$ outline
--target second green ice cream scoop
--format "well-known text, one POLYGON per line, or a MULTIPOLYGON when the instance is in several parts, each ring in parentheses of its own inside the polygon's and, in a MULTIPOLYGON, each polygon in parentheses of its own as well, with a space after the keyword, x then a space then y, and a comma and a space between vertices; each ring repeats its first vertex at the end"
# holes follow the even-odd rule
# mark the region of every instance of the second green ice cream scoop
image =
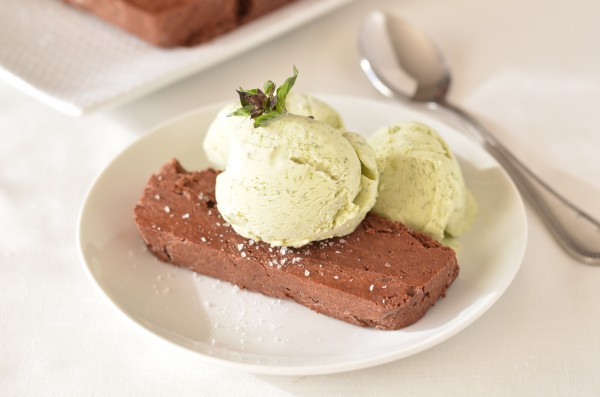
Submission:
POLYGON ((475 221, 477 209, 473 196, 465 185, 459 164, 442 137, 431 128, 421 123, 412 122, 395 124, 378 129, 369 140, 375 152, 380 177, 377 200, 374 206, 373 211, 391 220, 401 222, 412 228, 423 232, 440 241, 446 237, 457 237, 466 232, 475 221))

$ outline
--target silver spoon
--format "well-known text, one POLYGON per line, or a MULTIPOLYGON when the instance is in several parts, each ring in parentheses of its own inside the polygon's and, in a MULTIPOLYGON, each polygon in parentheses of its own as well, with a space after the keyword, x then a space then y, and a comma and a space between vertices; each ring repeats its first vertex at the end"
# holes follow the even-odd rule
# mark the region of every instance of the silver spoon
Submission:
POLYGON ((380 11, 373 11, 365 19, 359 39, 359 46, 362 54, 361 67, 373 85, 384 95, 414 103, 420 103, 435 111, 441 110, 451 114, 460 120, 468 130, 472 132, 485 149, 501 163, 530 202, 538 211, 555 237, 568 253, 581 262, 594 265, 600 265, 600 222, 572 204, 539 178, 520 161, 482 125, 464 111, 446 101, 451 79, 449 71, 440 52, 431 40, 419 31, 397 18, 387 15, 380 11))

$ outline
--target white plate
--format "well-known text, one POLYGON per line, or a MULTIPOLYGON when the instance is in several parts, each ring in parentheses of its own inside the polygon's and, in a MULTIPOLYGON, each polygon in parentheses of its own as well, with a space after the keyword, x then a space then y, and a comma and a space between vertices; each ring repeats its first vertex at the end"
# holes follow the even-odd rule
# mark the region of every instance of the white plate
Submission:
POLYGON ((299 0, 217 39, 205 44, 191 48, 161 49, 150 45, 135 37, 91 15, 69 6, 58 0, 20 0, 2 2, 0 14, 0 77, 57 110, 75 116, 83 115, 132 100, 202 70, 206 69, 313 20, 353 0, 299 0))
POLYGON ((463 251, 459 257, 461 272, 444 299, 437 303, 420 322, 401 330, 388 331, 360 328, 316 313, 298 304, 240 290, 232 285, 160 262, 146 250, 133 222, 133 208, 151 174, 173 157, 178 158, 187 169, 196 170, 208 166, 202 148, 203 133, 221 105, 198 110, 162 125, 133 144, 114 160, 94 183, 82 208, 79 227, 80 254, 91 279, 115 307, 143 329, 171 344, 197 354, 200 359, 252 372, 291 375, 331 373, 363 368, 392 361, 427 349, 447 339, 469 325, 492 306, 508 287, 520 266, 525 249, 527 230, 523 203, 511 180, 494 160, 477 145, 439 121, 393 103, 354 98, 321 96, 342 113, 348 129, 368 134, 378 127, 398 121, 418 120, 431 125, 445 137, 461 162, 467 183, 478 201, 480 214, 473 228, 461 240, 463 251))

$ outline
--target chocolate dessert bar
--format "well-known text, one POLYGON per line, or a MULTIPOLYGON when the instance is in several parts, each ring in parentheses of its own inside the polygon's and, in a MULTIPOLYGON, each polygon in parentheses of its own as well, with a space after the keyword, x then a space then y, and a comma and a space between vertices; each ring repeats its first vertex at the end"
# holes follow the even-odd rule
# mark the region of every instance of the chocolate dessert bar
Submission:
POLYGON ((454 251, 425 235, 370 213, 354 232, 347 236, 317 242, 298 248, 277 247, 247 239, 237 234, 220 216, 215 198, 215 182, 218 171, 210 169, 199 172, 188 172, 176 160, 172 160, 151 177, 134 211, 136 224, 143 239, 151 252, 161 260, 200 273, 236 284, 241 288, 280 298, 289 298, 317 312, 357 325, 388 330, 398 329, 415 323, 440 299, 457 276, 459 269, 454 251))
POLYGON ((241 24, 248 22, 289 3, 294 0, 62 0, 84 10, 88 11, 113 24, 155 45, 162 47, 192 46, 209 40, 232 30, 241 24))

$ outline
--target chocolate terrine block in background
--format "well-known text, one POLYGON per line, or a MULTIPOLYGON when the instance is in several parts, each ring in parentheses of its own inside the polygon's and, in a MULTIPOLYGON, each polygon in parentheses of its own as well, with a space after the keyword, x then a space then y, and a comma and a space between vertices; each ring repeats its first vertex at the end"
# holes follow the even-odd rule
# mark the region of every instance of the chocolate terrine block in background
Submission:
POLYGON ((454 252, 423 234, 411 231, 401 224, 388 221, 374 214, 370 213, 354 232, 347 236, 312 243, 300 248, 272 247, 268 244, 247 239, 239 235, 220 216, 215 198, 215 183, 218 172, 210 169, 199 172, 187 172, 176 160, 172 160, 151 177, 134 211, 136 224, 143 239, 151 252, 163 261, 238 285, 239 287, 274 297, 291 299, 315 311, 353 324, 388 330, 398 329, 416 322, 440 299, 460 272, 454 252))
POLYGON ((246 23, 256 19, 271 12, 272 11, 290 3, 296 0, 239 0, 239 20, 241 24, 246 23))
POLYGON ((92 13, 107 21, 155 45, 166 48, 180 46, 193 46, 207 41, 235 29, 241 24, 257 18, 295 0, 62 0, 92 13))

